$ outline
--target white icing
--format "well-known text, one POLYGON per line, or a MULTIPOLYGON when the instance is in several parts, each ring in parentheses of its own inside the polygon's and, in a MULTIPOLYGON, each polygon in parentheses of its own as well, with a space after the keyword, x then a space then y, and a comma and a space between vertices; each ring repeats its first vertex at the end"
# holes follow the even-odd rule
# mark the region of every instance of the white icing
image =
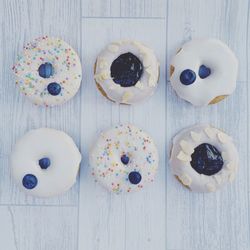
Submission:
POLYGON ((153 94, 158 82, 159 74, 159 64, 157 58, 152 50, 141 43, 136 41, 126 41, 122 40, 108 45, 99 55, 96 62, 95 77, 96 81, 102 88, 108 97, 110 99, 117 103, 134 104, 138 102, 142 101, 153 94), (111 76, 110 68, 114 60, 121 55, 129 52, 133 54, 143 63, 143 71, 142 75, 140 79, 135 86, 127 87, 122 87, 114 82, 111 76), (124 94, 129 92, 131 95, 126 94, 127 98, 124 98, 124 94), (101 77, 105 71, 106 78, 101 77))
POLYGON ((119 125, 102 133, 90 152, 89 156, 90 164, 91 165, 94 177, 107 189, 116 193, 129 192, 139 190, 147 184, 153 182, 158 165, 159 158, 157 149, 152 139, 144 132, 140 129, 132 125, 119 125), (142 178, 138 184, 133 184, 128 180, 128 176, 131 171, 136 171, 140 173, 142 178), (125 154, 130 158, 129 163, 125 166, 121 161, 121 156, 125 154))
POLYGON ((17 79, 16 83, 18 84, 20 91, 26 95, 34 104, 39 105, 52 106, 64 103, 73 97, 77 92, 80 86, 82 77, 82 73, 80 60, 77 54, 72 47, 62 40, 57 38, 45 37, 40 37, 29 43, 25 46, 23 52, 19 55, 16 64, 12 67, 17 79), (40 76, 38 70, 40 65, 46 63, 52 63, 54 70, 54 74, 48 78, 44 78, 40 76), (50 95, 47 89, 48 84, 53 82, 60 84, 61 88, 60 94, 56 96, 50 95))
POLYGON ((195 40, 192 40, 183 45, 181 50, 173 57, 171 64, 174 68, 174 71, 170 79, 172 86, 180 97, 196 106, 203 106, 207 105, 215 98, 222 95, 228 95, 232 94, 236 87, 236 83, 238 66, 238 60, 234 54, 228 46, 219 40, 213 39, 199 39, 195 40), (181 83, 180 78, 182 71, 188 69, 192 69, 196 74, 196 80, 193 84, 185 85, 181 83), (199 68, 202 64, 211 69, 211 75, 204 79, 201 79, 198 74, 199 68))
POLYGON ((175 175, 186 185, 193 191, 200 192, 213 192, 225 185, 227 183, 232 181, 236 175, 239 158, 237 150, 233 143, 232 139, 226 141, 222 143, 216 135, 224 133, 227 138, 231 138, 220 130, 216 128, 212 127, 208 125, 196 125, 182 131, 175 136, 173 140, 173 147, 171 153, 170 160, 170 164, 172 172, 175 175), (182 150, 183 140, 194 150, 198 146, 203 143, 207 143, 212 145, 216 147, 222 154, 223 159, 224 163, 222 169, 217 173, 211 176, 200 174, 193 169, 190 163, 191 154, 183 153, 182 150), (216 136, 208 137, 206 131, 208 127, 210 132, 216 136), (197 141, 192 138, 196 134, 200 134, 200 139, 197 141), (191 181, 187 178, 183 178, 183 176, 188 176, 191 180, 191 181))
POLYGON ((39 128, 41 129, 32 130, 27 133, 20 139, 19 139, 14 148, 11 155, 11 168, 13 177, 17 183, 27 194, 42 197, 56 196, 65 192, 72 187, 76 180, 81 160, 81 155, 71 137, 62 131, 46 128, 39 128), (23 177, 27 174, 31 174, 36 176, 38 183, 36 187, 32 189, 26 189, 22 183, 23 177), (46 169, 42 169, 39 165, 39 159, 47 157, 51 160, 51 165, 46 169))

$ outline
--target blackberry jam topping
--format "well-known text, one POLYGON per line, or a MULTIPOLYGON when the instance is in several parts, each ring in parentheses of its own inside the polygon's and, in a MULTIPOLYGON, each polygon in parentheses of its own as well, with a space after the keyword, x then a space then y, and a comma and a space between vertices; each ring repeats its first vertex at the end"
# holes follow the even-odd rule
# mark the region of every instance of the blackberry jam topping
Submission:
POLYGON ((118 84, 123 87, 129 87, 133 86, 138 82, 142 75, 143 71, 143 66, 140 60, 133 54, 129 52, 124 54, 123 54, 116 58, 113 62, 111 66, 111 76, 116 84, 118 84))
POLYGON ((222 169, 223 165, 223 159, 220 152, 217 149, 217 148, 208 143, 204 143, 194 148, 194 152, 191 156, 192 159, 190 163, 193 169, 200 174, 208 175, 209 176, 213 175, 217 173, 222 169))

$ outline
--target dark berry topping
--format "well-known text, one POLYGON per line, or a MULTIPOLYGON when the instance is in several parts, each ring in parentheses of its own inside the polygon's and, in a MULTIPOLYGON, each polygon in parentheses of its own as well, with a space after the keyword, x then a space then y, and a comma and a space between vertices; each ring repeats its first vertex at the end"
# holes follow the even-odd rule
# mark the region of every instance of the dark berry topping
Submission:
POLYGON ((39 164, 42 169, 47 169, 50 165, 51 163, 49 158, 43 158, 39 160, 39 164))
POLYGON ((129 157, 126 155, 122 155, 121 160, 121 162, 125 165, 127 165, 129 162, 129 157))
POLYGON ((27 189, 31 189, 35 188, 38 182, 37 177, 31 174, 28 174, 24 176, 22 182, 23 186, 27 189))
POLYGON ((140 182, 142 178, 140 173, 136 171, 132 171, 134 172, 130 172, 128 177, 131 184, 135 184, 135 185, 139 183, 140 183, 140 182))
POLYGON ((198 73, 200 78, 203 79, 207 77, 211 74, 211 69, 205 66, 206 65, 201 65, 199 69, 199 72, 198 73))
POLYGON ((143 72, 143 66, 141 62, 136 56, 129 52, 119 56, 119 57, 114 60, 111 66, 111 76, 116 84, 118 84, 123 87, 127 87, 134 86, 139 80, 140 79, 143 72))
POLYGON ((192 159, 190 163, 194 170, 200 174, 208 175, 209 176, 213 175, 217 173, 222 169, 223 165, 223 159, 220 152, 213 146, 212 145, 207 143, 203 143, 195 148, 194 152, 191 156, 192 159))
POLYGON ((54 96, 59 95, 61 91, 61 87, 60 84, 56 83, 57 82, 54 82, 50 83, 47 87, 48 92, 52 95, 54 96))
POLYGON ((194 83, 195 79, 196 81, 196 76, 195 72, 189 69, 187 69, 183 71, 182 72, 180 76, 180 79, 181 83, 185 85, 189 85, 193 83, 194 83))
POLYGON ((53 74, 53 67, 51 63, 47 63, 47 62, 45 63, 40 65, 38 70, 39 74, 39 76, 41 76, 43 78, 48 78, 52 76, 53 74))

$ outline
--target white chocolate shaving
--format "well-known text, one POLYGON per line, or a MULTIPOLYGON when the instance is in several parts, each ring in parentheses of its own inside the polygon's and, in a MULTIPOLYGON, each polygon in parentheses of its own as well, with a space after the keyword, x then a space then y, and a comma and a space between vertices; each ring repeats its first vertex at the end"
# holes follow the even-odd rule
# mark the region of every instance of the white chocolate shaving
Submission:
POLYGON ((182 147, 183 152, 189 155, 190 155, 194 152, 194 148, 191 146, 193 145, 191 145, 186 141, 185 140, 181 140, 180 143, 181 149, 182 147))
POLYGON ((186 174, 182 174, 184 175, 178 176, 182 183, 187 186, 191 185, 192 181, 192 179, 186 174))
POLYGON ((201 134, 191 131, 190 133, 191 137, 192 138, 194 142, 200 142, 201 138, 201 134))
POLYGON ((181 160, 179 161, 187 162, 191 161, 191 157, 188 155, 187 155, 182 151, 181 150, 177 156, 177 159, 181 160))
POLYGON ((119 48, 117 45, 112 44, 108 46, 108 50, 113 53, 114 53, 118 52, 119 48))
POLYGON ((135 86, 137 88, 143 90, 144 88, 143 83, 140 81, 138 81, 135 86))
POLYGON ((233 162, 229 162, 226 166, 226 168, 230 170, 234 170, 236 167, 234 163, 233 162))
POLYGON ((220 142, 225 144, 226 143, 231 139, 229 136, 222 132, 219 132, 217 135, 220 142))
POLYGON ((213 138, 214 137, 214 133, 212 129, 209 127, 208 127, 204 129, 205 132, 209 138, 213 138))

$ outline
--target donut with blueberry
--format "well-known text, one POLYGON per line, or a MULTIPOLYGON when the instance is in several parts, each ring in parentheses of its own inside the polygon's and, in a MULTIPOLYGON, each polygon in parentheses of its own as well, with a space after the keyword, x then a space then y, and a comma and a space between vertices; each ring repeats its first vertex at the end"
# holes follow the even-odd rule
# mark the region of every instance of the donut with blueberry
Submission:
POLYGON ((137 41, 125 40, 117 41, 110 44, 98 55, 95 65, 94 71, 96 84, 101 93, 110 100, 117 103, 128 104, 134 104, 144 100, 153 94, 156 88, 159 77, 159 63, 152 49, 137 41))
POLYGON ((170 165, 172 172, 183 185, 196 192, 213 192, 219 189, 228 183, 233 181, 237 172, 239 161, 239 155, 231 137, 222 131, 209 125, 196 125, 189 128, 185 129, 176 135, 173 140, 173 144, 170 156, 170 165))
POLYGON ((238 60, 230 48, 220 40, 214 39, 198 39, 196 40, 192 40, 184 44, 174 57, 172 59, 170 65, 170 81, 173 88, 178 96, 196 106, 204 106, 217 103, 233 93, 236 87, 237 74, 238 68, 238 60))

